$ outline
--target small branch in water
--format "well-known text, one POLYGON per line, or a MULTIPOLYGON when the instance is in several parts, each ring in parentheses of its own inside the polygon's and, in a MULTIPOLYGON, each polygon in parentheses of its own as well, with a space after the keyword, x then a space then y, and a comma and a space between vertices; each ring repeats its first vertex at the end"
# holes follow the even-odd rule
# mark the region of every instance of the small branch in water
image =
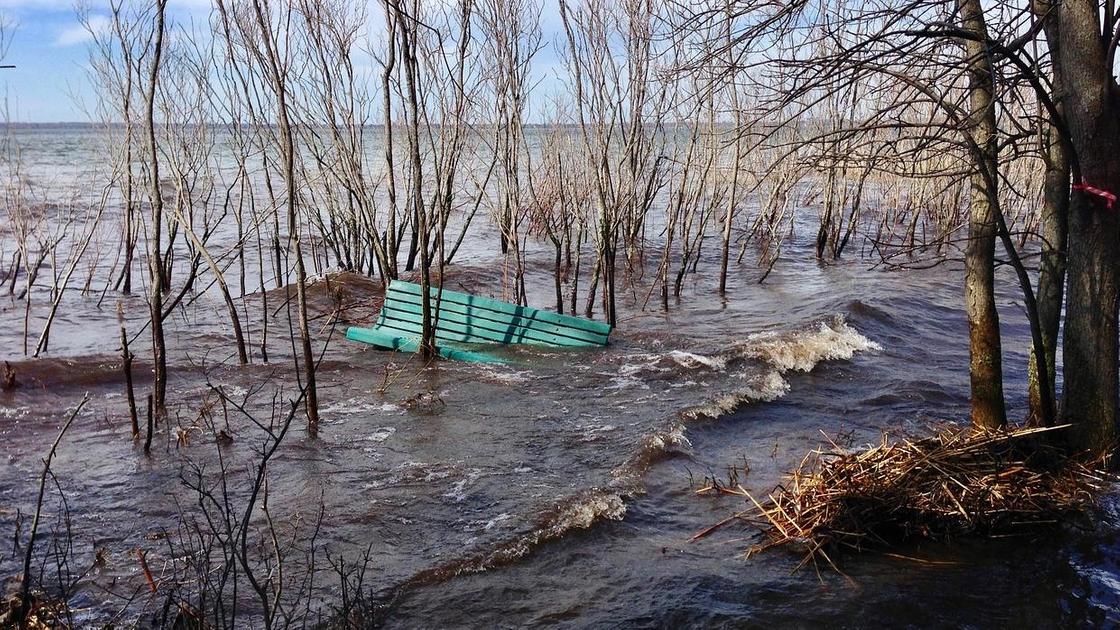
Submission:
POLYGON ((65 434, 82 409, 89 400, 88 392, 71 413, 61 429, 45 459, 39 481, 39 487, 35 511, 32 522, 28 542, 25 550, 19 608, 16 611, 14 619, 17 624, 22 624, 31 610, 30 593, 30 581, 31 565, 38 527, 41 515, 47 477, 50 473, 50 467, 58 447, 65 434))
POLYGON ((150 393, 147 398, 147 429, 144 447, 144 452, 146 456, 150 456, 150 452, 153 434, 153 398, 150 393))
POLYGON ((157 592, 158 586, 151 572, 147 562, 145 552, 141 549, 137 547, 136 553, 141 569, 150 590, 153 594, 157 592))
POLYGON ((133 356, 129 349, 128 339, 125 326, 122 320, 120 327, 120 335, 122 351, 122 368, 124 373, 131 425, 132 439, 137 440, 140 436, 140 431, 138 423, 138 415, 136 407, 135 395, 132 372, 133 356))

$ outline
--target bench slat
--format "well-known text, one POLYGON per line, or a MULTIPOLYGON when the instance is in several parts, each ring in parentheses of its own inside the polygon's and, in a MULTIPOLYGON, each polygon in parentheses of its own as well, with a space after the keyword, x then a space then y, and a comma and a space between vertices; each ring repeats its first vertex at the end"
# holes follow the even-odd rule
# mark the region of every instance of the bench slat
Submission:
MULTIPOLYGON (((543 334, 533 335, 532 331, 522 328, 510 328, 505 331, 497 331, 477 326, 461 316, 450 313, 443 313, 440 317, 436 329, 437 333, 442 333, 467 343, 529 344, 559 347, 570 346, 596 346, 597 344, 542 338, 543 334)), ((407 328, 418 333, 422 328, 422 313, 404 310, 388 309, 383 311, 384 324, 390 323, 398 328, 407 328)))
MULTIPOLYGON (((611 327, 604 323, 506 303, 491 299, 432 287, 431 292, 437 350, 441 356, 451 359, 485 363, 506 363, 503 359, 475 350, 476 346, 500 344, 529 344, 556 347, 598 347, 607 345, 611 327)), ((405 352, 418 352, 423 321, 422 288, 418 285, 401 281, 392 281, 386 291, 385 302, 373 328, 350 327, 346 332, 347 338, 384 348, 405 352)))
MULTIPOLYGON (((444 289, 442 293, 442 300, 513 316, 517 316, 530 320, 536 320, 580 329, 608 336, 612 327, 605 323, 528 307, 519 306, 487 298, 444 289)), ((399 291, 419 296, 423 289, 418 285, 397 280, 390 283, 389 292, 399 291)), ((431 297, 439 297, 441 291, 436 287, 430 287, 431 297)))
MULTIPOLYGON (((505 345, 501 342, 473 338, 460 333, 436 329, 435 340, 442 343, 460 344, 468 346, 496 346, 505 345)), ((391 319, 386 319, 372 330, 381 330, 391 335, 413 339, 419 339, 421 335, 418 328, 411 322, 407 322, 391 319)))
MULTIPOLYGON (((503 322, 480 316, 477 312, 464 310, 461 306, 443 302, 440 306, 436 320, 437 328, 444 328, 477 336, 482 340, 503 343, 530 343, 560 346, 602 346, 606 344, 606 338, 597 337, 583 331, 559 328, 560 333, 549 330, 550 324, 542 328, 520 325, 518 318, 503 322), (564 333, 570 331, 581 336, 577 338, 564 333)), ((394 298, 385 302, 382 313, 389 317, 414 322, 422 326, 422 306, 394 298)))
MULTIPOLYGON (((402 352, 415 353, 419 348, 419 339, 415 337, 397 336, 384 331, 373 328, 364 328, 352 327, 347 330, 346 337, 351 340, 366 343, 383 348, 402 352)), ((506 363, 504 360, 486 353, 440 345, 437 350, 440 355, 448 359, 479 363, 506 363)))
MULTIPOLYGON (((535 319, 530 319, 523 316, 513 316, 473 307, 444 299, 440 300, 433 298, 433 307, 438 304, 440 313, 454 313, 469 316, 473 319, 481 320, 477 324, 503 333, 511 327, 526 328, 536 332, 542 332, 573 340, 581 344, 606 345, 608 341, 608 336, 595 332, 535 319)), ((387 296, 385 304, 394 307, 400 304, 408 304, 407 310, 412 310, 411 306, 421 308, 421 296, 409 293, 395 292, 387 296)))

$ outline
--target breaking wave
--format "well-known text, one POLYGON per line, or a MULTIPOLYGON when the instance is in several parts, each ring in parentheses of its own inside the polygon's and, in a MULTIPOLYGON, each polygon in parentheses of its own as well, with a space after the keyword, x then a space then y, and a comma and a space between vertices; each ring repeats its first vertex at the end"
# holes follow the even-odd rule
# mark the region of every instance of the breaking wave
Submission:
POLYGON ((463 574, 476 573, 517 561, 542 543, 560 538, 570 531, 589 528, 605 520, 621 520, 626 512, 626 500, 642 492, 642 476, 653 464, 676 451, 692 447, 686 432, 689 422, 722 417, 746 404, 776 400, 789 392, 790 384, 783 375, 789 372, 808 372, 823 361, 851 359, 856 353, 881 350, 880 345, 865 337, 838 316, 797 330, 754 334, 718 353, 709 355, 673 350, 658 354, 643 353, 629 356, 627 363, 620 367, 617 379, 636 380, 642 375, 703 371, 725 374, 726 389, 694 406, 681 410, 656 430, 644 436, 626 459, 612 471, 612 478, 607 488, 595 488, 557 501, 553 507, 538 513, 534 524, 528 531, 492 545, 486 549, 419 572, 392 590, 394 597, 412 588, 442 582, 463 574))
POLYGON ((587 529, 604 520, 620 520, 625 516, 626 506, 623 495, 611 490, 594 489, 557 501, 554 507, 539 514, 535 523, 527 533, 495 544, 480 552, 464 557, 458 558, 415 574, 405 582, 393 590, 395 596, 411 588, 443 582, 461 575, 481 572, 517 561, 541 544, 561 537, 572 530, 587 529))
POLYGON ((809 372, 822 362, 836 360, 849 360, 859 352, 881 351, 881 346, 861 334, 847 323, 842 316, 836 316, 793 331, 755 333, 715 355, 705 355, 673 350, 658 356, 645 355, 639 365, 655 371, 663 371, 668 362, 688 371, 705 370, 729 372, 728 385, 702 402, 684 409, 658 429, 641 439, 633 453, 613 471, 614 486, 628 494, 640 491, 640 479, 651 465, 668 456, 676 449, 691 446, 687 434, 687 423, 702 420, 714 420, 727 415, 747 404, 773 401, 787 394, 791 386, 784 376, 787 372, 809 372))
POLYGON ((741 357, 760 359, 781 372, 809 372, 820 362, 828 360, 849 360, 858 352, 883 350, 880 345, 865 337, 849 325, 840 315, 829 320, 819 322, 816 328, 790 333, 769 332, 752 334, 744 341, 735 345, 729 352, 741 357))

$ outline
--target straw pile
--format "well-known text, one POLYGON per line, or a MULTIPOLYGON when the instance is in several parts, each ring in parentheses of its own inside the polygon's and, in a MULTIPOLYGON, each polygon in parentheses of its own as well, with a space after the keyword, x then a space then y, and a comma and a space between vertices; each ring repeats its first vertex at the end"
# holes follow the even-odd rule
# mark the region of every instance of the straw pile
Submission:
POLYGON ((730 522, 746 521, 762 528, 762 541, 752 547, 747 555, 780 546, 799 546, 808 552, 802 564, 823 559, 836 568, 827 551, 839 548, 858 549, 911 539, 944 539, 964 535, 1005 535, 1023 533, 1033 527, 1056 524, 1063 517, 1090 509, 1117 478, 1104 470, 1104 461, 1083 462, 1039 441, 1040 434, 1065 427, 989 432, 952 429, 921 439, 887 440, 859 452, 848 452, 832 443, 832 450, 810 452, 788 481, 760 502, 742 487, 717 489, 721 493, 741 494, 749 499, 753 507, 695 535, 700 538, 730 522))

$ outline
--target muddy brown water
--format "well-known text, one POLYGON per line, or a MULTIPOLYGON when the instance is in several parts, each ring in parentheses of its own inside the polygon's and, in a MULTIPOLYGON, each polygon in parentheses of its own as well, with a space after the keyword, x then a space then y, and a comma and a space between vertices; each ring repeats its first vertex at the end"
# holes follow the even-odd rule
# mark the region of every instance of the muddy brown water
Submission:
MULTIPOLYGON (((800 558, 781 551, 743 559, 755 532, 736 527, 691 544, 690 536, 744 506, 739 499, 695 496, 704 476, 726 476, 728 466, 750 466, 740 480, 751 491, 765 493, 827 434, 849 436, 854 445, 877 439, 882 430, 920 431, 931 422, 956 422, 967 417, 967 348, 959 270, 952 263, 924 271, 888 274, 858 260, 822 266, 812 259, 809 241, 795 239, 764 285, 750 264, 735 269, 726 299, 715 293, 715 252, 711 250, 667 312, 640 287, 622 296, 622 321, 604 350, 559 351, 522 347, 504 349, 507 367, 443 362, 429 364, 343 340, 346 325, 370 323, 379 303, 380 284, 356 275, 332 274, 312 292, 316 346, 325 349, 319 375, 323 424, 312 438, 297 419, 269 467, 269 509, 280 533, 293 542, 295 566, 321 510, 318 553, 353 559, 370 550, 367 583, 379 605, 377 623, 398 627, 559 625, 564 626, 1090 626, 1119 623, 1118 505, 1111 498, 1094 518, 1034 539, 920 545, 900 551, 900 557, 872 554, 844 559, 845 576, 792 570, 800 558)), ((118 301, 134 334, 138 393, 148 387, 142 297, 73 293, 65 297, 47 357, 31 361, 21 355, 23 304, 4 298, 0 314, 0 359, 12 361, 20 386, 0 396, 0 575, 11 582, 20 569, 12 532, 34 507, 37 472, 65 414, 88 392, 91 399, 60 447, 53 469, 71 514, 75 567, 84 572, 99 551, 105 560, 82 580, 70 601, 82 624, 100 624, 124 608, 123 620, 148 623, 163 601, 148 594, 135 549, 143 549, 153 574, 165 577, 178 559, 168 545, 182 520, 197 515, 197 497, 187 484, 197 473, 212 481, 223 462, 232 478, 245 480, 264 441, 262 430, 234 411, 227 426, 214 387, 267 423, 274 394, 281 404, 295 392, 285 311, 270 318, 270 362, 237 367, 222 303, 206 293, 169 320, 171 418, 156 431, 151 458, 130 437, 116 338, 118 301)), ((1000 297, 1011 409, 1023 413, 1026 328, 1009 278, 1000 297)), ((453 287, 502 298, 502 263, 479 248, 447 275, 453 287)), ((530 270, 531 305, 550 306, 551 281, 545 264, 530 270)), ((328 616, 340 597, 337 583, 325 576, 314 588, 312 607, 328 616)), ((44 528, 51 530, 61 512, 58 491, 51 489, 44 528)), ((243 625, 259 622, 251 602, 244 603, 243 625)), ((244 308, 259 313, 259 294, 244 297, 244 308)), ((260 339, 260 322, 253 316, 249 339, 260 339)), ((270 293, 274 310, 286 290, 270 293)))

